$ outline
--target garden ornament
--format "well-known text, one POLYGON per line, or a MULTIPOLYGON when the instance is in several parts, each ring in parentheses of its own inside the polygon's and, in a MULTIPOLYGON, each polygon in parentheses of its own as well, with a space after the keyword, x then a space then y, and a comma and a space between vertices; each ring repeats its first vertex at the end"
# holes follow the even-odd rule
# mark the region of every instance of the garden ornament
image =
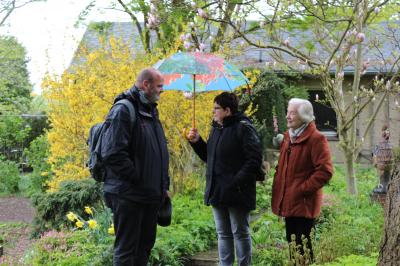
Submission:
POLYGON ((378 186, 373 189, 373 193, 386 193, 388 184, 389 183, 394 161, 392 144, 391 144, 389 139, 390 135, 389 129, 387 125, 382 126, 382 138, 378 145, 377 144, 374 150, 373 155, 374 166, 378 169, 379 178, 379 182, 378 186))

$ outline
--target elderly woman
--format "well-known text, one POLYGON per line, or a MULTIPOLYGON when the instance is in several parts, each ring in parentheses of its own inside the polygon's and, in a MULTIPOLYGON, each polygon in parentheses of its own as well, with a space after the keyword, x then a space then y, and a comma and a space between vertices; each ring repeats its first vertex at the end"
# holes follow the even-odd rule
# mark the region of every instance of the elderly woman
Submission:
POLYGON ((284 133, 283 140, 280 145, 280 155, 273 182, 272 199, 272 210, 275 214, 285 218, 286 234, 287 241, 291 242, 293 234, 295 236, 296 244, 301 246, 300 252, 304 253, 302 246, 302 237, 308 238, 307 247, 310 249, 311 259, 313 259, 313 255, 310 237, 311 230, 314 226, 315 218, 319 215, 322 199, 322 187, 329 181, 332 176, 333 170, 328 143, 326 137, 317 130, 314 122, 313 107, 309 101, 301 99, 293 98, 289 102, 286 116, 288 131, 284 133))
POLYGON ((196 129, 191 129, 188 135, 188 139, 198 156, 207 163, 205 201, 206 205, 212 205, 215 224, 218 237, 218 246, 220 266, 232 266, 235 259, 235 249, 239 266, 251 265, 251 240, 249 224, 250 211, 256 207, 256 176, 259 172, 262 156, 260 140, 250 120, 242 113, 238 111, 238 98, 234 93, 224 92, 215 97, 213 111, 214 117, 210 134, 206 143, 200 136, 196 129))

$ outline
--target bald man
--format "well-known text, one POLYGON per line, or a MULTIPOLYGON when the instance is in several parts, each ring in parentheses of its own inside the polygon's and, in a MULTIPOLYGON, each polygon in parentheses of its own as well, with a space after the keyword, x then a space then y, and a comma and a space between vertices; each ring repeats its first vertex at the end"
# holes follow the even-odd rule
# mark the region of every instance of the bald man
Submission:
POLYGON ((114 265, 146 266, 155 241, 157 224, 157 215, 160 205, 168 195, 169 182, 168 167, 169 159, 165 135, 158 116, 157 105, 163 86, 163 78, 160 72, 151 68, 143 70, 138 76, 134 86, 130 89, 116 97, 114 104, 107 117, 105 124, 105 130, 102 137, 101 153, 106 171, 104 186, 104 193, 106 205, 112 210, 115 230, 114 257, 114 265), (135 121, 132 125, 129 109, 126 105, 116 103, 122 99, 128 99, 132 104, 135 110, 135 121))

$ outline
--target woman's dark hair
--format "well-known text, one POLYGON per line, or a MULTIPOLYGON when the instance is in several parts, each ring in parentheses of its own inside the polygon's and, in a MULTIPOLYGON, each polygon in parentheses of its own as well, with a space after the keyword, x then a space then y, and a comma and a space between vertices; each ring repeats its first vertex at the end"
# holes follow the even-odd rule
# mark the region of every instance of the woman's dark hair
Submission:
POLYGON ((222 107, 223 109, 230 108, 232 114, 234 114, 239 111, 238 110, 239 101, 238 97, 235 93, 227 92, 223 92, 215 97, 214 99, 214 103, 216 103, 222 107))

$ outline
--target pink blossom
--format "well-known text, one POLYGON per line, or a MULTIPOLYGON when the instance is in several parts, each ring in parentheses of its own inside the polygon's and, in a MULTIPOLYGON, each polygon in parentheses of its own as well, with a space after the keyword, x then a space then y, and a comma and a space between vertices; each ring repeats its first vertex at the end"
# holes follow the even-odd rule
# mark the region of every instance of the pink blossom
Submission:
POLYGON ((358 43, 362 43, 365 39, 365 34, 363 33, 358 33, 356 36, 356 40, 358 43))
POLYGON ((376 14, 378 14, 380 12, 380 8, 379 7, 375 7, 374 12, 376 14))
POLYGON ((204 43, 200 43, 199 45, 199 49, 200 51, 204 51, 205 47, 206 47, 204 43))
POLYGON ((187 51, 188 50, 189 50, 192 44, 190 43, 192 42, 186 41, 185 41, 183 45, 187 51))
POLYGON ((289 38, 288 38, 283 42, 285 46, 288 46, 289 44, 289 38))
POLYGON ((207 14, 203 9, 199 8, 197 10, 198 15, 204 19, 205 19, 209 16, 207 14))
POLYGON ((191 7, 195 9, 197 5, 195 4, 197 3, 193 2, 191 3, 191 7))

